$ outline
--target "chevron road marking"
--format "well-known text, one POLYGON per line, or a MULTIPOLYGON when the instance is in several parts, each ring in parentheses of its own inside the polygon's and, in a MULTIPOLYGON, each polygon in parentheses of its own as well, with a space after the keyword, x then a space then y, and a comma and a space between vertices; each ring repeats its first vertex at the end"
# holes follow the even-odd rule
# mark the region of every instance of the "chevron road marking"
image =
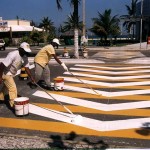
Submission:
MULTIPOLYGON (((96 114, 100 114, 117 115, 129 117, 137 116, 139 118, 108 121, 94 119, 82 116, 82 120, 75 122, 70 122, 77 115, 73 115, 66 112, 63 107, 55 104, 43 104, 38 103, 30 104, 29 108, 30 113, 41 116, 46 117, 53 120, 48 121, 32 120, 9 119, 9 121, 6 119, 0 118, 0 126, 27 129, 38 130, 63 133, 69 133, 74 130, 77 134, 88 135, 106 136, 117 137, 121 137, 143 139, 150 139, 150 137, 141 135, 135 132, 145 127, 145 124, 150 122, 149 112, 150 102, 149 100, 150 96, 146 95, 139 95, 142 94, 150 94, 150 89, 141 90, 115 91, 115 92, 96 90, 100 95, 96 95, 96 93, 90 89, 81 87, 78 87, 79 80, 68 77, 63 77, 65 81, 69 81, 69 83, 65 84, 64 89, 71 91, 75 91, 78 97, 82 96, 83 99, 79 98, 73 98, 72 92, 65 91, 59 92, 51 91, 50 94, 57 100, 66 104, 65 106, 73 112, 79 113, 96 114), (105 100, 136 100, 136 102, 130 102, 111 104, 106 104, 100 103, 102 99, 105 100), (85 97, 92 98, 92 95, 95 101, 85 100, 85 97), (75 87, 73 83, 78 83, 75 87), (72 83, 72 86, 67 84, 72 83), (59 129, 56 132, 56 127, 59 129), (142 101, 137 101, 141 99, 142 101), (65 96, 68 94, 69 96, 65 96), (144 101, 144 99, 148 101, 144 101)), ((138 85, 150 85, 150 81, 134 82, 112 83, 90 81, 88 79, 82 81, 86 83, 94 86, 95 85, 101 87, 102 85, 108 88, 117 87, 119 89, 121 85, 123 89, 128 86, 133 87, 138 85)), ((94 78, 99 78, 113 80, 121 80, 130 79, 149 78, 149 75, 127 76, 122 76, 113 77, 96 75, 92 75, 85 73, 75 73, 74 74, 78 76, 89 77, 94 80, 94 78)), ((140 69, 135 71, 119 71, 115 72, 111 71, 103 71, 102 73, 112 74, 116 73, 116 75, 122 74, 142 72, 150 72, 150 70, 139 70, 143 67, 138 67, 130 68, 133 69, 140 69)), ((44 98, 55 101, 48 95, 42 91, 37 91, 32 95, 44 98)), ((90 72, 95 71, 99 71, 95 73, 100 73, 99 70, 86 69, 90 72)), ((81 71, 86 68, 76 68, 76 70, 81 71)), ((86 67, 85 65, 80 67, 86 67)), ((147 68, 144 65, 143 68, 147 68)), ((107 67, 102 69, 108 69, 107 67)), ((69 75, 67 72, 65 75, 69 75)))
MULTIPOLYGON (((97 85, 101 86, 112 87, 127 86, 131 86, 142 85, 150 85, 150 81, 137 82, 133 82, 121 83, 114 83, 100 82, 94 81, 82 80, 84 83, 89 84, 97 85)), ((66 77, 62 77, 60 78, 64 78, 65 81, 68 81, 80 83, 82 82, 80 81, 79 80, 75 78, 66 77)))
POLYGON ((79 126, 78 127, 75 125, 67 123, 61 122, 44 121, 36 120, 19 119, 11 118, 0 118, 0 122, 1 122, 0 126, 3 127, 13 128, 24 129, 41 131, 52 132, 56 131, 58 133, 65 133, 69 134, 72 132, 74 132, 79 135, 85 135, 103 137, 101 136, 112 137, 117 137, 133 139, 143 139, 147 140, 150 139, 150 136, 148 136, 142 135, 137 133, 143 131, 139 129, 133 129, 117 130, 106 132, 105 130, 105 132, 93 130, 79 126))
MULTIPOLYGON (((99 94, 106 97, 110 97, 123 96, 135 95, 146 94, 150 94, 150 90, 149 89, 147 90, 137 90, 123 91, 111 92, 96 90, 95 91, 99 94)), ((64 89, 75 91, 87 93, 97 95, 95 92, 90 89, 78 87, 73 86, 65 85, 64 89)))
POLYGON ((74 65, 80 67, 94 68, 106 69, 115 70, 122 70, 135 69, 149 68, 150 68, 150 66, 139 66, 125 67, 116 67, 118 66, 112 67, 103 66, 91 65, 87 65, 79 64, 74 65))
POLYGON ((94 94, 90 94, 86 92, 86 93, 81 91, 77 92, 76 90, 75 94, 73 90, 70 91, 68 92, 69 91, 61 92, 50 92, 52 93, 60 95, 63 95, 71 97, 73 96, 75 98, 90 99, 97 100, 98 102, 102 100, 108 101, 106 100, 110 99, 108 100, 123 101, 127 101, 125 100, 132 101, 149 101, 150 99, 150 95, 146 94, 148 95, 133 95, 127 96, 129 95, 120 96, 116 96, 108 97, 100 95, 96 95, 94 92, 94 94))
POLYGON ((96 70, 92 69, 78 68, 72 68, 74 67, 70 68, 70 70, 75 70, 80 71, 78 70, 85 71, 86 71, 98 73, 105 73, 114 75, 123 74, 136 73, 142 73, 145 72, 143 73, 150 72, 150 70, 143 70, 129 71, 120 71, 116 72, 112 71, 108 71, 96 70))
MULTIPOLYGON (((81 106, 94 109, 106 111, 120 110, 131 109, 142 108, 146 108, 150 107, 150 101, 131 102, 127 103, 111 104, 105 104, 89 101, 83 99, 75 98, 70 97, 56 94, 51 94, 53 98, 54 97, 57 100, 61 102, 62 102, 75 105, 80 106, 81 106)), ((51 97, 44 92, 42 91, 37 91, 32 95, 36 96, 49 99, 52 100, 54 100, 51 97)))
MULTIPOLYGON (((80 106, 72 105, 67 105, 69 104, 65 105, 68 109, 69 109, 74 113, 79 113, 94 114, 94 115, 96 114, 100 114, 104 115, 105 114, 110 115, 125 116, 131 116, 132 113, 132 116, 145 117, 150 117, 150 110, 148 109, 143 109, 145 108, 139 109, 130 109, 124 110, 108 111, 104 111, 88 108, 80 106)), ((37 103, 33 103, 31 104, 46 108, 56 110, 56 111, 67 112, 63 107, 58 104, 54 104, 50 103, 52 104, 37 103)))
MULTIPOLYGON (((72 72, 74 75, 79 76, 87 77, 104 79, 115 80, 120 80, 133 79, 146 78, 150 78, 150 75, 144 75, 130 76, 115 76, 115 77, 98 75, 85 74, 84 72, 84 74, 82 73, 72 72)), ((64 74, 68 75, 72 75, 68 72, 64 72, 64 74)))
POLYGON ((99 131, 106 131, 119 130, 123 129, 140 128, 144 126, 145 122, 150 122, 150 118, 146 118, 132 119, 123 120, 113 121, 100 121, 98 120, 85 117, 82 117, 82 120, 76 122, 72 122, 70 121, 76 117, 76 115, 68 114, 69 113, 64 113, 57 111, 48 109, 44 109, 40 107, 30 104, 30 113, 31 113, 42 116, 50 118, 56 120, 72 124, 80 126, 94 130, 99 131))

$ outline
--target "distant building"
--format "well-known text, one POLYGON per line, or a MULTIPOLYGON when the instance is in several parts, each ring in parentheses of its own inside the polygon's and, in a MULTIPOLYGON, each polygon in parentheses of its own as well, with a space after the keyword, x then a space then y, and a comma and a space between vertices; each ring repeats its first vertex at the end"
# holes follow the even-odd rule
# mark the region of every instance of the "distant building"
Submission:
MULTIPOLYGON (((142 33, 142 38, 144 41, 147 40, 147 37, 150 36, 150 0, 143 0, 143 18, 142 16, 143 21, 142 25, 143 27, 142 26, 142 31, 143 35, 142 33)), ((141 22, 139 21, 137 21, 136 26, 136 31, 137 39, 140 39, 140 32, 141 22)), ((141 1, 137 3, 137 8, 136 17, 137 15, 140 19, 141 18, 141 1)))
POLYGON ((31 31, 35 30, 39 31, 43 31, 43 29, 35 27, 30 25, 30 21, 17 19, 13 20, 3 20, 1 16, 0 18, 0 38, 8 38, 12 40, 17 42, 17 40, 24 36, 29 34, 31 31))

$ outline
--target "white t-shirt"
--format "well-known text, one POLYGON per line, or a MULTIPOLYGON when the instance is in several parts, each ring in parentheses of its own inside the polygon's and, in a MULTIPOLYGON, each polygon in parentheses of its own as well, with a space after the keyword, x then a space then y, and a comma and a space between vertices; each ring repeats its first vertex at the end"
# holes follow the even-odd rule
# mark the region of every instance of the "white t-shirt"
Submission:
POLYGON ((28 58, 27 56, 21 57, 18 50, 14 50, 16 51, 13 51, 9 53, 8 53, 7 57, 3 60, 3 64, 5 65, 6 69, 4 70, 4 74, 9 75, 16 75, 17 71, 20 69, 21 69, 22 66, 27 67, 29 67, 29 63, 28 58))

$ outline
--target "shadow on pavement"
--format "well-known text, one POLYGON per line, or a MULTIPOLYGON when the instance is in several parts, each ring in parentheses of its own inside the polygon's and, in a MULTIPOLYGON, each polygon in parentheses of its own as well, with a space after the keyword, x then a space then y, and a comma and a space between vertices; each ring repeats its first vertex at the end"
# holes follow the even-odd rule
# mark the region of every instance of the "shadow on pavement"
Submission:
POLYGON ((144 136, 149 136, 150 134, 150 122, 145 122, 147 123, 144 123, 142 127, 140 128, 142 129, 136 130, 136 134, 137 133, 144 136))
POLYGON ((84 138, 79 141, 78 141, 75 139, 79 136, 74 132, 70 132, 67 137, 66 136, 64 141, 61 136, 57 135, 53 135, 49 137, 53 140, 52 141, 50 144, 50 142, 48 143, 50 147, 57 148, 70 149, 83 148, 87 148, 85 149, 89 148, 96 149, 101 149, 105 150, 105 149, 109 148, 109 145, 105 143, 105 142, 101 140, 96 142, 92 142, 86 138, 84 138))

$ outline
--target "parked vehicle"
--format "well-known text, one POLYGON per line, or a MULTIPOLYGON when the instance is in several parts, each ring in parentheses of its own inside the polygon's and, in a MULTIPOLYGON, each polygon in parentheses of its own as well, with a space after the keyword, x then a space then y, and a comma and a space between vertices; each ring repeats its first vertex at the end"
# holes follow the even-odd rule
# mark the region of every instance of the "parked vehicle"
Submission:
POLYGON ((5 41, 2 39, 0 39, 0 50, 5 50, 5 41))

